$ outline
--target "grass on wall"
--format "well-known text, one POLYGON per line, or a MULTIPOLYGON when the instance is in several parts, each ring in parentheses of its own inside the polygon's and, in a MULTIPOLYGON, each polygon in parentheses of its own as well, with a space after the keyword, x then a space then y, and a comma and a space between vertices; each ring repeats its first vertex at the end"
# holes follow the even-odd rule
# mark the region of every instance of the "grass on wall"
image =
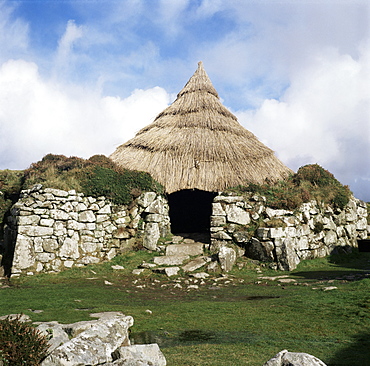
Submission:
POLYGON ((279 209, 286 209, 293 210, 297 208, 303 203, 315 200, 342 209, 349 201, 351 194, 348 186, 343 185, 328 171, 317 164, 302 166, 296 174, 291 175, 288 179, 271 184, 258 185, 254 184, 249 184, 245 186, 240 186, 232 188, 228 191, 240 194, 247 193, 256 193, 266 197, 266 203, 268 207, 279 209))

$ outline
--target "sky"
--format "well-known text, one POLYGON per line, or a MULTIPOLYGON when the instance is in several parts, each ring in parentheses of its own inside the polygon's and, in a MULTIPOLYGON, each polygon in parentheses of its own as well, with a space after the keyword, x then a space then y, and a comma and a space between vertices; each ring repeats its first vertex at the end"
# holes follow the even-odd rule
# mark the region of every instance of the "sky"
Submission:
POLYGON ((318 164, 331 172, 342 183, 348 185, 357 198, 370 202, 370 2, 365 0, 86 0, 0 0, 0 169, 25 169, 49 153, 87 158, 96 154, 110 155, 117 147, 134 136, 136 132, 153 121, 157 114, 170 104, 196 70, 198 61, 202 62, 224 105, 238 117, 239 122, 275 152, 277 157, 295 171, 305 164, 318 164))

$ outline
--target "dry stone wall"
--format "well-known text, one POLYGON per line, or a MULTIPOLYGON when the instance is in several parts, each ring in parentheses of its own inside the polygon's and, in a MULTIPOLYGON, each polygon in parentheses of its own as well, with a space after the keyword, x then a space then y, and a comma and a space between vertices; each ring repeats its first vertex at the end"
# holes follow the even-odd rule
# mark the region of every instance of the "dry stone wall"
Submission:
POLYGON ((112 259, 116 255, 132 248, 133 245, 141 239, 144 246, 153 250, 160 236, 166 236, 170 228, 170 222, 168 214, 168 204, 163 197, 153 192, 145 192, 134 201, 129 207, 113 205, 109 200, 104 197, 95 198, 86 196, 73 190, 67 191, 48 188, 43 189, 41 185, 36 185, 32 189, 22 191, 20 200, 12 207, 7 229, 5 242, 7 255, 13 255, 11 272, 13 276, 25 273, 29 275, 42 272, 57 272, 67 268, 79 267, 112 259))
POLYGON ((221 246, 231 246, 235 243, 244 248, 247 256, 256 259, 272 263, 281 270, 294 270, 301 260, 327 256, 339 248, 348 251, 357 246, 357 239, 364 239, 368 236, 367 215, 367 208, 366 203, 352 196, 344 210, 334 209, 327 205, 322 205, 314 201, 304 204, 295 211, 277 210, 267 207, 265 197, 255 195, 243 196, 229 196, 219 195, 214 199, 211 220, 211 250, 218 251, 221 246))

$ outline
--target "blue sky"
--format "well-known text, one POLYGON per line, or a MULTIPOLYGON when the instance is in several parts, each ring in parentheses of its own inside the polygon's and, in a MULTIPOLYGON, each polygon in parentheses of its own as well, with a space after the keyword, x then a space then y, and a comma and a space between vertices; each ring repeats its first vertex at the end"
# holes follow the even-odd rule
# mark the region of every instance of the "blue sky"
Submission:
POLYGON ((24 169, 48 153, 88 157, 95 154, 110 154, 149 122, 172 101, 197 68, 197 62, 201 60, 223 102, 238 117, 239 122, 273 150, 284 163, 294 170, 305 164, 318 163, 330 171, 344 184, 348 184, 358 198, 370 201, 370 6, 367 0, 295 0, 120 0, 74 0, 0 1, 0 169, 24 169))

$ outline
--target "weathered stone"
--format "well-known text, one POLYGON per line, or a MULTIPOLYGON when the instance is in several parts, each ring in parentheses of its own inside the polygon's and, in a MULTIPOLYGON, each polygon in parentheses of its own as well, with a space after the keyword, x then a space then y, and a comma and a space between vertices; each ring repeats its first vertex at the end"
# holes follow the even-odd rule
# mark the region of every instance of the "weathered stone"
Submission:
POLYGON ((189 256, 187 255, 168 255, 164 256, 158 256, 153 258, 153 262, 158 265, 182 265, 185 260, 189 259, 189 256))
POLYGON ((40 221, 40 217, 37 215, 29 215, 27 216, 19 216, 17 220, 18 221, 18 225, 22 226, 23 225, 38 225, 40 221))
POLYGON ((93 365, 97 365, 113 361, 112 354, 121 346, 130 344, 129 339, 128 328, 133 325, 133 318, 122 314, 104 318, 104 320, 96 321, 90 328, 85 330, 69 341, 54 349, 51 353, 41 364, 41 366, 70 366, 93 365))
POLYGON ((158 344, 144 344, 142 345, 133 345, 125 347, 121 347, 118 349, 119 359, 113 364, 116 366, 166 366, 166 360, 163 354, 160 350, 158 344))
POLYGON ((212 215, 217 216, 225 216, 226 214, 222 207, 221 203, 217 202, 213 202, 212 205, 212 215))
POLYGON ((227 272, 229 272, 233 267, 235 263, 236 259, 236 253, 234 249, 224 246, 222 247, 221 247, 218 253, 218 257, 219 261, 222 271, 227 272))
POLYGON ((332 245, 336 243, 337 241, 337 235, 335 231, 329 231, 325 234, 324 243, 327 245, 332 245))
POLYGON ((174 267, 160 267, 153 269, 154 272, 163 273, 167 275, 169 277, 176 275, 177 275, 180 270, 180 268, 176 266, 174 267))
POLYGON ((219 232, 211 233, 211 237, 216 239, 225 240, 232 240, 232 237, 225 232, 223 231, 217 231, 219 232))
POLYGON ((55 251, 58 247, 59 246, 57 240, 55 239, 44 239, 43 242, 42 246, 45 251, 50 253, 55 251))
POLYGON ((66 197, 68 196, 68 192, 63 190, 56 189, 50 188, 45 188, 44 191, 45 193, 49 193, 57 197, 66 197))
POLYGON ((52 227, 55 221, 54 219, 50 219, 42 218, 39 223, 40 225, 41 226, 52 227))
POLYGON ((66 238, 60 248, 59 252, 59 256, 63 258, 63 257, 66 258, 77 259, 80 257, 79 248, 79 243, 78 241, 71 238, 66 238))
POLYGON ((50 217, 55 220, 68 220, 70 218, 69 214, 64 211, 57 209, 53 209, 55 210, 50 210, 50 217))
POLYGON ((85 211, 84 211, 79 214, 79 221, 84 222, 94 222, 96 221, 96 217, 93 211, 89 210, 85 211))
POLYGON ((223 202, 228 204, 240 202, 243 202, 244 200, 242 196, 224 196, 220 195, 216 197, 215 196, 214 202, 223 202))
POLYGON ((145 217, 145 221, 148 222, 157 222, 157 223, 162 221, 163 220, 163 216, 159 214, 151 213, 153 214, 149 214, 145 217))
POLYGON ((238 243, 245 243, 249 241, 249 233, 246 231, 238 231, 233 233, 233 239, 238 243))
POLYGON ((144 212, 146 212, 154 214, 159 214, 163 215, 167 214, 167 210, 165 201, 164 201, 163 197, 159 196, 158 196, 155 201, 148 205, 144 212))
POLYGON ((230 222, 242 225, 246 225, 250 223, 250 216, 248 212, 241 208, 233 204, 227 206, 225 212, 226 210, 227 220, 230 222))
POLYGON ((143 244, 144 247, 150 250, 156 250, 157 244, 160 237, 160 232, 158 223, 154 222, 147 222, 144 229, 143 244))
POLYGON ((40 226, 20 226, 18 229, 18 233, 23 235, 25 236, 29 236, 33 237, 38 236, 49 236, 53 234, 53 228, 46 227, 40 226))
POLYGON ((224 216, 218 216, 214 215, 216 216, 211 216, 210 220, 211 226, 212 227, 222 226, 226 225, 226 217, 224 216))
POLYGON ((190 272, 195 271, 195 270, 200 268, 212 259, 209 257, 198 257, 188 263, 184 266, 181 268, 186 272, 190 272))
POLYGON ((144 208, 148 207, 155 199, 157 195, 153 192, 144 192, 144 193, 140 195, 141 196, 137 199, 137 203, 144 208))
POLYGON ((28 237, 18 233, 15 249, 13 261, 13 266, 21 270, 26 269, 32 267, 35 263, 35 257, 32 239, 28 237))
POLYGON ((317 358, 313 356, 306 353, 300 353, 288 352, 287 350, 283 350, 277 354, 271 359, 262 366, 321 366, 326 366, 326 364, 317 358))
POLYGON ((276 254, 278 262, 279 269, 284 270, 290 271, 295 269, 300 261, 299 257, 297 255, 295 250, 296 244, 296 240, 291 238, 287 238, 282 240, 282 245, 275 247, 276 254))
POLYGON ((166 254, 167 256, 176 255, 183 255, 194 256, 203 254, 203 243, 193 243, 191 244, 176 244, 168 245, 166 248, 166 254))
POLYGON ((106 205, 102 207, 102 208, 98 210, 97 214, 111 214, 111 206, 108 204, 106 204, 106 205))
POLYGON ((49 349, 48 350, 49 353, 64 343, 68 342, 69 338, 68 334, 64 331, 63 326, 63 325, 55 321, 51 321, 53 322, 49 322, 41 323, 41 324, 37 326, 37 328, 48 340, 49 349))
POLYGON ((274 261, 274 254, 273 256, 274 245, 272 241, 265 241, 261 242, 261 241, 255 238, 252 238, 248 243, 246 247, 246 256, 250 258, 262 261, 274 261))

